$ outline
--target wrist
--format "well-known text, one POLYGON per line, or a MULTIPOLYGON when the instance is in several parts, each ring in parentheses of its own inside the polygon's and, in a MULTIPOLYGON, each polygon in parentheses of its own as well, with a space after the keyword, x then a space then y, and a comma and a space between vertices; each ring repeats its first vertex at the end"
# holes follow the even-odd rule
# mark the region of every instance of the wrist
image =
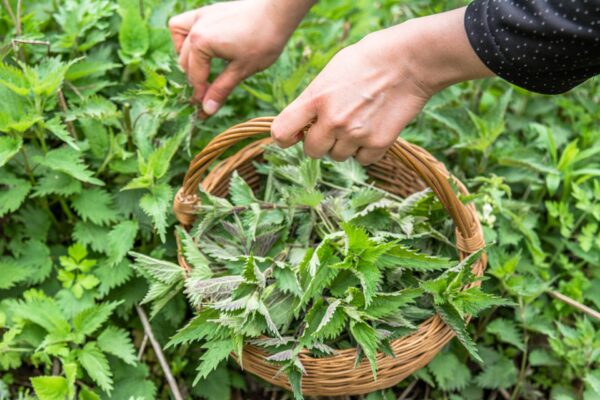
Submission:
POLYGON ((374 33, 371 42, 382 46, 378 51, 381 56, 385 58, 388 63, 395 66, 396 79, 401 80, 409 78, 429 97, 447 86, 463 81, 494 76, 493 72, 488 69, 478 57, 471 46, 464 27, 464 17, 465 7, 447 12, 410 20, 402 24, 374 33))
POLYGON ((264 13, 267 19, 275 28, 278 34, 283 35, 287 38, 291 35, 296 28, 310 9, 316 2, 316 0, 261 0, 264 6, 264 13))

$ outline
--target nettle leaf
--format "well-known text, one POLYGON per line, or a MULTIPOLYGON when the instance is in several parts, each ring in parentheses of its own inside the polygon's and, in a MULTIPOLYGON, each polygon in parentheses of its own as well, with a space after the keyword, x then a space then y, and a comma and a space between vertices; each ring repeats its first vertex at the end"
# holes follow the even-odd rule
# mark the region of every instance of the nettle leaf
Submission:
POLYGON ((17 210, 25 200, 31 188, 31 184, 27 180, 18 178, 18 177, 5 170, 0 170, 0 218, 6 214, 17 210))
POLYGON ((131 252, 129 253, 134 259, 134 266, 151 275, 155 279, 167 285, 170 285, 178 281, 183 279, 183 268, 177 264, 156 259, 140 253, 131 252))
POLYGON ((2 167, 16 154, 20 151, 23 144, 23 139, 19 136, 13 136, 15 137, 7 136, 0 136, 0 167, 2 167))
POLYGON ((379 338, 375 329, 366 323, 354 321, 350 325, 350 331, 353 337, 356 341, 369 361, 371 366, 372 372, 375 379, 377 375, 377 362, 376 358, 379 341, 379 338))
POLYGON ((75 331, 81 335, 90 335, 100 328, 100 326, 106 322, 113 312, 116 307, 120 305, 122 301, 116 302, 105 302, 85 309, 73 317, 73 327, 75 331))
POLYGON ((468 333, 466 328, 466 324, 456 309, 449 305, 444 304, 436 307, 436 310, 442 319, 454 332, 457 338, 467 351, 472 358, 480 363, 483 362, 478 353, 476 345, 468 333))
POLYGON ((21 282, 27 279, 30 273, 30 270, 21 266, 14 261, 8 258, 2 258, 0 261, 0 271, 3 271, 0 275, 0 289, 9 289, 21 282))
POLYGON ((443 257, 436 257, 428 255, 406 247, 400 244, 396 244, 383 254, 381 256, 378 260, 378 264, 383 267, 392 268, 396 267, 414 270, 438 270, 447 268, 454 264, 452 261, 443 257))
POLYGON ((185 229, 178 227, 177 231, 180 236, 180 240, 183 248, 183 253, 187 262, 193 266, 195 276, 200 279, 212 277, 213 273, 210 268, 208 258, 201 253, 193 239, 185 229))
POLYGON ((107 252, 109 257, 109 262, 111 265, 115 265, 121 262, 127 254, 133 247, 138 230, 139 227, 137 221, 132 220, 130 221, 124 221, 116 225, 108 234, 107 239, 109 247, 107 252))
POLYGON ((60 140, 66 143, 75 150, 79 151, 80 149, 75 140, 70 134, 67 129, 66 125, 62 123, 59 117, 55 117, 49 120, 48 120, 43 123, 44 127, 60 140))
POLYGON ((475 379, 477 385, 485 389, 505 389, 509 388, 515 384, 518 378, 518 371, 512 360, 500 355, 500 357, 492 363, 486 363, 484 369, 475 379))
POLYGON ((108 394, 112 391, 113 385, 112 373, 110 369, 108 361, 105 356, 99 348, 96 342, 88 342, 82 349, 77 351, 77 358, 80 364, 90 377, 99 385, 102 390, 108 394))
MULTIPOLYGON (((149 32, 146 23, 141 17, 139 11, 133 6, 126 6, 120 10, 122 19, 119 31, 119 42, 121 49, 123 55, 138 59, 142 57, 148 51, 150 43, 149 40, 149 32)), ((128 57, 121 57, 124 58, 128 61, 128 57)))
POLYGON ((19 300, 9 304, 9 308, 15 316, 26 321, 29 321, 43 328, 47 331, 53 333, 64 334, 68 333, 71 329, 70 325, 57 302, 52 298, 50 298, 42 292, 33 289, 24 293, 24 300, 19 300))
POLYGON ((118 117, 120 115, 115 104, 106 98, 95 95, 87 98, 82 102, 80 106, 72 109, 65 113, 65 117, 66 121, 73 121, 87 118, 101 120, 105 120, 118 117))
POLYGON ((104 240, 98 240, 98 238, 105 238, 111 230, 107 227, 97 225, 91 222, 78 221, 74 226, 72 234, 73 241, 80 243, 97 252, 107 253, 109 248, 108 241, 104 240))
POLYGON ((514 321, 501 318, 497 318, 487 325, 486 330, 489 333, 496 335, 499 340, 506 343, 511 344, 516 347, 524 352, 525 348, 521 332, 517 328, 516 324, 514 321))
POLYGON ((341 304, 341 300, 340 299, 336 299, 328 305, 324 315, 316 329, 315 333, 317 333, 327 325, 330 323, 336 311, 340 305, 341 304))
POLYGON ((36 395, 39 400, 63 400, 67 398, 69 394, 68 382, 66 378, 59 376, 40 376, 38 377, 32 377, 31 382, 36 395))
POLYGON ((104 182, 94 177, 93 174, 81 158, 81 154, 72 148, 64 147, 54 150, 50 150, 44 157, 40 156, 33 157, 36 161, 47 168, 67 174, 83 182, 99 185, 104 185, 104 182))
POLYGON ((121 328, 113 326, 109 326, 103 330, 97 338, 97 342, 98 346, 103 352, 111 354, 121 359, 128 364, 135 365, 137 361, 136 362, 135 348, 127 331, 121 328))
POLYGON ((439 352, 436 356, 428 365, 427 368, 433 375, 439 388, 445 391, 451 391, 464 389, 471 380, 471 374, 468 366, 460 362, 456 355, 450 352, 439 352))
POLYGON ((246 206, 257 202, 257 201, 252 190, 243 178, 239 176, 237 170, 232 173, 230 181, 229 189, 229 193, 233 204, 237 206, 246 206))
POLYGON ((159 184, 151 188, 149 193, 144 194, 140 200, 140 207, 152 220, 156 230, 160 237, 163 243, 166 239, 167 217, 171 209, 173 194, 172 188, 167 184, 159 184))
POLYGON ((212 321, 218 317, 217 311, 207 308, 205 308, 197 315, 185 326, 177 331, 177 332, 170 340, 167 344, 167 348, 177 345, 190 343, 195 341, 199 341, 212 336, 216 330, 216 324, 212 321))
POLYGON ((82 185, 80 181, 65 173, 52 170, 47 170, 43 176, 37 181, 37 184, 34 188, 33 197, 42 197, 55 194, 65 197, 75 194, 81 193, 82 189, 82 185))
POLYGON ((398 292, 392 293, 378 293, 373 299, 369 306, 364 310, 368 315, 375 318, 381 318, 399 313, 402 307, 409 304, 414 303, 415 299, 422 294, 422 290, 418 288, 409 288, 398 292))
POLYGON ((75 210, 84 221, 90 221, 98 225, 105 225, 118 220, 119 218, 119 212, 113 207, 113 196, 103 189, 98 188, 84 189, 81 193, 72 200, 72 204, 75 210))
POLYGON ((209 373, 216 369, 221 363, 227 359, 235 347, 233 340, 221 340, 217 341, 213 341, 202 346, 206 350, 203 354, 200 359, 201 362, 197 369, 198 373, 194 381, 194 385, 201 379, 203 379, 207 377, 209 373))

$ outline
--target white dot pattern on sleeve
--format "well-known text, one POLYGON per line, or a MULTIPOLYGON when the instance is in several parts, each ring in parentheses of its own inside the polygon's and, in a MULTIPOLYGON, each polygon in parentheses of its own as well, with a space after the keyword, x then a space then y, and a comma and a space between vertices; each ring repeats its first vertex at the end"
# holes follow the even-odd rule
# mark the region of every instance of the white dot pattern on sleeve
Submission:
POLYGON ((499 76, 515 84, 531 91, 549 94, 563 93, 600 72, 600 0, 475 0, 468 6, 465 17, 465 28, 472 47, 483 62, 499 76))

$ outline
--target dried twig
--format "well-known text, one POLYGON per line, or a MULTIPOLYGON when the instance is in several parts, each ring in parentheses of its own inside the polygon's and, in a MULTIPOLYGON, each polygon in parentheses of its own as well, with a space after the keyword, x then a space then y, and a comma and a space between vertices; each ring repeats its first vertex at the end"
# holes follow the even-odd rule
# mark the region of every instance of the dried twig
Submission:
MULTIPOLYGON (((68 111, 68 108, 62 89, 59 89, 57 92, 59 103, 61 109, 65 115, 68 111)), ((75 140, 78 140, 77 134, 73 125, 72 121, 67 120, 65 121, 66 123, 67 129, 71 135, 75 140)))
POLYGON ((18 0, 17 4, 16 15, 15 25, 15 29, 17 36, 21 36, 22 34, 21 12, 22 8, 22 0, 18 0))
POLYGON ((171 370, 162 350, 160 345, 154 336, 150 323, 144 310, 137 304, 135 307, 144 328, 145 334, 147 335, 150 342, 159 361, 161 367, 166 378, 172 393, 175 400, 183 400, 182 396, 176 381, 172 374, 171 370))
POLYGON ((148 341, 148 336, 149 335, 145 334, 140 345, 140 346, 137 357, 138 361, 142 361, 141 360, 145 351, 146 346, 148 341))
POLYGON ((577 309, 595 319, 600 320, 600 312, 593 309, 580 303, 573 299, 557 291, 553 290, 550 290, 546 292, 551 296, 577 309))
POLYGON ((4 6, 6 9, 16 28, 17 22, 15 15, 12 10, 12 9, 8 0, 3 0, 4 6))
POLYGON ((47 48, 48 53, 50 52, 50 48, 51 44, 49 41, 45 41, 28 39, 12 39, 13 45, 20 44, 41 45, 46 46, 47 48))
POLYGON ((418 379, 414 379, 408 386, 401 394, 398 398, 398 400, 404 400, 410 395, 418 381, 418 379))

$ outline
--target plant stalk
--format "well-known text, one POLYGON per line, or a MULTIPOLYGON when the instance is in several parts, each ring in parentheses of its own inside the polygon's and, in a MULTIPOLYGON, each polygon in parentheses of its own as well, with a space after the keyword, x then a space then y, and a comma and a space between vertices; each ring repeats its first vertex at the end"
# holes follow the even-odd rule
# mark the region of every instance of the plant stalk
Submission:
POLYGON ((160 345, 154 335, 150 324, 146 314, 142 307, 135 305, 136 310, 139 316, 146 334, 154 350, 172 393, 175 400, 183 400, 182 396, 176 381, 172 373, 168 362, 165 357, 160 345))

